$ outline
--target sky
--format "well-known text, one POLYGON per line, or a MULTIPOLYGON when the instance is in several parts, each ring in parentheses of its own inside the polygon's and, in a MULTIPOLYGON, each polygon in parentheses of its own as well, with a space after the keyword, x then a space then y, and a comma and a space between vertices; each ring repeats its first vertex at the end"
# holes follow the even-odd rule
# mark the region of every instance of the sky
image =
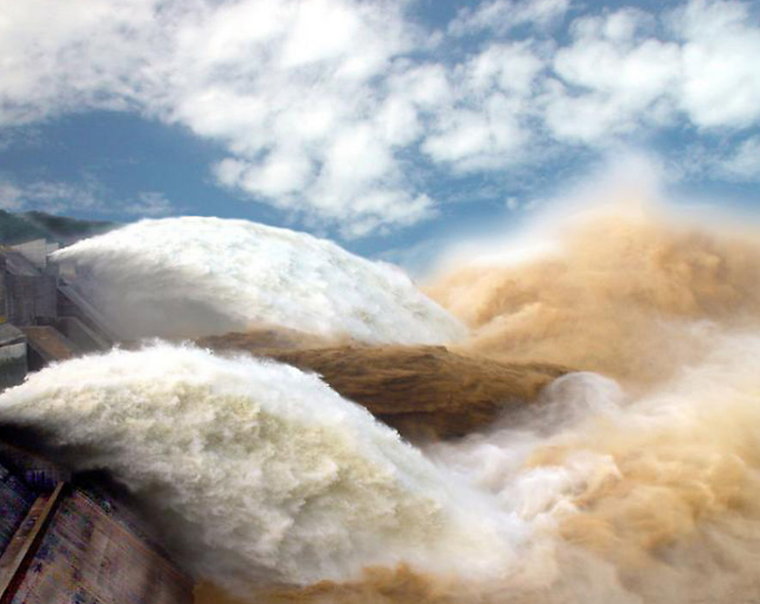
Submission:
POLYGON ((352 251, 413 266, 445 239, 496 228, 509 232, 585 178, 626 157, 643 158, 675 199, 718 204, 747 211, 760 210, 760 1, 645 1, 501 0, 0 0, 0 208, 12 211, 41 210, 70 216, 121 221, 181 215, 209 215, 246 219, 330 237, 352 251))

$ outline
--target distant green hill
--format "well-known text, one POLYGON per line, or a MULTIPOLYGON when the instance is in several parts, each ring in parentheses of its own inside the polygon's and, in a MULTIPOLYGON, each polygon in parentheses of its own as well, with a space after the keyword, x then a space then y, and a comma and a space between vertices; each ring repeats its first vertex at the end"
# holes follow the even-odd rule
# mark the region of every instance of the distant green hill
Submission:
POLYGON ((48 214, 43 212, 31 211, 18 214, 0 210, 0 244, 12 245, 35 239, 42 238, 60 243, 62 245, 68 245, 78 240, 106 232, 121 225, 112 222, 83 220, 48 214))

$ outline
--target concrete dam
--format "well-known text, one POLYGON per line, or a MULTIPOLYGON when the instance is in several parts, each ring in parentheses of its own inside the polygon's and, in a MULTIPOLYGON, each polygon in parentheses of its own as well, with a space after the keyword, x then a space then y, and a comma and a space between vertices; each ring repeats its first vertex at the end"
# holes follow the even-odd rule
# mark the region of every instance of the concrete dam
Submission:
MULTIPOLYGON (((72 476, 65 468, 37 453, 34 438, 10 428, 0 428, 0 604, 190 604, 193 600, 193 579, 167 555, 138 506, 103 476, 72 476)), ((35 371, 52 362, 110 348, 117 341, 100 315, 61 274, 58 266, 47 261, 47 255, 55 248, 42 239, 16 246, 0 248, 0 390, 22 383, 28 371, 35 371)))

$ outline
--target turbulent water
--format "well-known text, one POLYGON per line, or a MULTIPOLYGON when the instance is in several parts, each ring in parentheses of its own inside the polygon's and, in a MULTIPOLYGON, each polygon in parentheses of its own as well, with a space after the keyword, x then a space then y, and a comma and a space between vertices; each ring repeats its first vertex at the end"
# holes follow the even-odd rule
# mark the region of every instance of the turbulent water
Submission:
MULTIPOLYGON (((202 350, 165 344, 70 361, 42 371, 0 397, 0 422, 44 428, 75 469, 105 467, 164 518, 172 546, 205 582, 223 587, 241 602, 583 604, 757 602, 760 591, 760 245, 751 233, 670 221, 666 216, 640 211, 591 213, 552 232, 552 245, 517 262, 474 261, 433 283, 429 292, 471 327, 471 338, 457 344, 458 350, 503 358, 564 363, 580 370, 553 381, 537 404, 504 418, 488 432, 416 449, 313 376, 287 366, 250 358, 221 358, 202 350)), ((197 602, 227 602, 214 587, 203 587, 197 602)), ((450 322, 443 321, 438 337, 446 339, 450 322)))
POLYGON ((194 217, 146 220, 75 244, 56 253, 52 259, 76 267, 76 284, 106 317, 115 331, 126 339, 145 337, 193 337, 239 331, 259 325, 279 326, 320 335, 350 338, 366 342, 439 344, 464 336, 464 326, 416 289, 407 276, 399 269, 352 255, 335 244, 306 234, 244 221, 194 217))
POLYGON ((428 288, 432 296, 469 325, 473 333, 464 348, 503 359, 557 362, 611 376, 630 384, 651 384, 672 376, 679 368, 697 361, 711 348, 713 338, 724 330, 760 329, 760 240, 756 229, 719 227, 708 229, 683 216, 644 204, 590 210, 536 234, 526 245, 539 252, 520 254, 518 249, 510 254, 471 259, 438 279, 428 288))
POLYGON ((239 588, 251 580, 304 584, 324 578, 339 579, 356 575, 364 566, 408 561, 430 568, 451 569, 464 564, 469 572, 484 573, 498 560, 481 552, 493 551, 501 530, 492 503, 474 490, 457 487, 444 470, 438 468, 362 408, 343 399, 315 377, 289 366, 250 358, 222 359, 203 350, 158 344, 138 352, 122 351, 66 362, 32 376, 25 384, 5 393, 0 401, 0 418, 18 425, 33 426, 53 435, 52 445, 78 470, 106 468, 170 523, 178 551, 190 556, 200 575, 219 577, 225 585, 239 588), (452 546, 467 554, 466 562, 448 557, 452 546))

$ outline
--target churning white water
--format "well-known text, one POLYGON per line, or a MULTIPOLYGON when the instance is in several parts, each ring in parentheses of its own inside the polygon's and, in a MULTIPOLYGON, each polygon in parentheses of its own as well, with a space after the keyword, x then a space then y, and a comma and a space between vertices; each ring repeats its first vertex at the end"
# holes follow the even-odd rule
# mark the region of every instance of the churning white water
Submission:
POLYGON ((393 565, 403 561, 425 568, 481 575, 509 565, 513 554, 505 539, 517 542, 519 536, 503 532, 509 525, 489 499, 457 482, 359 406, 345 400, 317 378, 292 367, 252 358, 219 358, 204 350, 160 344, 138 352, 120 351, 74 360, 46 369, 0 397, 0 421, 43 429, 55 436, 50 444, 75 451, 69 462, 78 470, 106 468, 154 510, 170 528, 169 538, 200 574, 242 591, 256 582, 308 583, 322 579, 345 579, 357 576, 363 567, 374 564, 393 565))
MULTIPOLYGON (((141 351, 117 351, 51 366, 0 396, 0 423, 44 429, 76 470, 106 468, 160 516, 172 543, 197 574, 243 596, 260 584, 356 580, 367 566, 406 564, 415 571, 437 579, 446 597, 430 602, 518 602, 597 603, 750 602, 760 588, 760 382, 755 360, 760 354, 760 336, 724 333, 709 357, 643 398, 630 398, 613 381, 594 374, 571 374, 546 389, 543 403, 510 420, 509 426, 457 442, 432 445, 423 454, 314 376, 281 364, 249 358, 221 358, 202 350, 159 343, 141 351)), ((398 602, 421 601, 401 590, 398 602)))
MULTIPOLYGON (((245 595, 266 581, 305 585, 325 578, 367 587, 363 590, 299 592, 296 597, 312 602, 468 604, 655 604, 756 602, 760 587, 760 249, 754 240, 613 217, 571 238, 563 256, 520 267, 482 267, 454 276, 437 289, 438 298, 472 325, 476 335, 461 350, 514 359, 563 362, 620 378, 623 385, 593 372, 570 373, 545 389, 542 400, 487 432, 417 450, 313 376, 287 366, 250 358, 222 358, 198 349, 158 343, 141 351, 117 351, 51 366, 0 396, 0 422, 46 430, 75 469, 107 468, 160 516, 174 547, 198 575, 245 595), (423 590, 415 583, 361 574, 366 567, 401 563, 425 578, 423 590)), ((157 310, 167 323, 211 316, 238 326, 252 319, 332 335, 345 321, 349 335, 369 341, 439 341, 458 331, 459 326, 389 268, 358 260, 324 241, 241 222, 181 219, 142 223, 60 253, 81 262, 102 303, 157 310), (252 273, 243 269, 248 257, 260 261, 252 273), (179 252, 186 237, 189 264, 179 252)))
MULTIPOLYGON (((630 397, 612 380, 593 373, 573 373, 558 379, 544 391, 542 403, 486 434, 473 435, 460 442, 434 444, 426 454, 470 486, 492 495, 503 509, 512 511, 534 531, 548 526, 553 547, 527 591, 527 599, 518 601, 605 603, 755 602, 760 589, 760 370, 760 332, 713 333, 711 353, 696 365, 683 367, 671 380, 642 397, 630 397), (551 594, 534 591, 539 585, 551 586, 551 594)), ((514 602, 515 583, 506 581, 488 602, 514 602)))
POLYGON ((197 217, 184 217, 156 220, 144 220, 100 236, 81 241, 52 255, 55 261, 76 266, 76 284, 106 317, 114 330, 125 338, 156 337, 192 337, 240 331, 263 324, 285 327, 326 336, 348 337, 372 343, 414 343, 437 344, 460 338, 467 333, 459 321, 419 291, 401 269, 353 255, 332 242, 301 233, 240 220, 197 217))

